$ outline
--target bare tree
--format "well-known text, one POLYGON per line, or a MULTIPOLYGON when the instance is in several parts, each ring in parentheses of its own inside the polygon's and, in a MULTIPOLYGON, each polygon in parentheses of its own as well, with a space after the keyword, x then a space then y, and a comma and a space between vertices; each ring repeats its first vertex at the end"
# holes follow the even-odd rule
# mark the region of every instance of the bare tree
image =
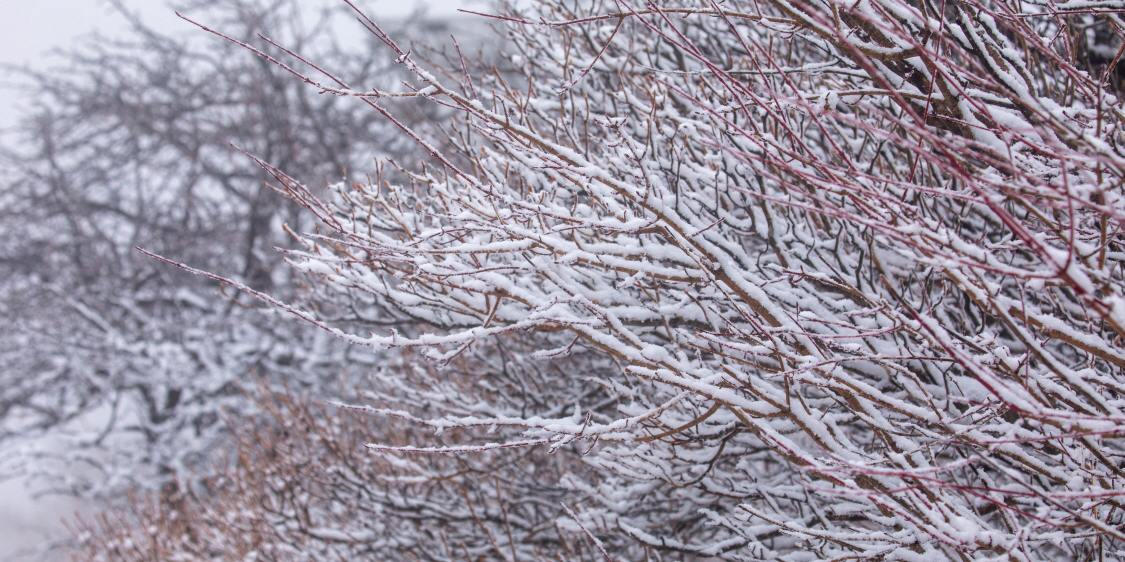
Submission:
MULTIPOLYGON (((202 461, 221 434, 220 413, 244 411, 248 402, 238 383, 263 378, 334 396, 347 373, 370 365, 371 354, 350 352, 324 333, 288 322, 212 282, 180 274, 133 250, 137 246, 231 275, 257 288, 300 300, 300 276, 286 271, 273 247, 291 243, 282 225, 300 229, 312 224, 298 206, 264 185, 268 175, 237 149, 286 167, 315 185, 361 177, 374 155, 404 157, 412 148, 386 134, 387 126, 351 103, 304 88, 280 68, 220 39, 166 35, 134 19, 131 33, 121 38, 94 37, 77 50, 63 54, 56 69, 23 72, 37 105, 20 127, 20 143, 3 154, 6 173, 0 198, 0 354, 0 433, 6 474, 34 473, 41 489, 87 494, 118 490, 124 485, 166 481, 172 473, 202 461)), ((279 53, 257 36, 267 32, 288 46, 341 62, 345 74, 363 83, 395 87, 391 58, 358 43, 343 45, 334 34, 340 11, 312 13, 295 0, 212 0, 180 4, 181 12, 279 53)))

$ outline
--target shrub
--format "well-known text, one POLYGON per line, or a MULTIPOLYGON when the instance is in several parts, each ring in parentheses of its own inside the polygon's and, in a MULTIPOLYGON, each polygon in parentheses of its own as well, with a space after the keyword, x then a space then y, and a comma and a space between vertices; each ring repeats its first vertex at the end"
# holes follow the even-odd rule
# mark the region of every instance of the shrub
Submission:
MULTIPOLYGON (((353 320, 413 320, 414 328, 349 330, 259 293, 255 294, 358 345, 414 350, 449 368, 389 371, 369 396, 371 413, 458 435, 456 444, 409 433, 411 444, 380 443, 369 446, 429 481, 440 478, 413 463, 422 454, 470 461, 503 448, 568 454, 556 524, 595 541, 594 559, 854 560, 1120 560, 1123 537, 1125 322, 1120 88, 1120 2, 833 0, 617 3, 546 0, 529 13, 508 12, 508 68, 428 70, 370 19, 364 22, 415 79, 407 93, 351 89, 342 81, 301 75, 323 91, 362 98, 389 117, 399 96, 421 97, 459 112, 449 130, 457 151, 431 149, 438 166, 399 169, 410 178, 339 185, 323 199, 275 169, 280 188, 312 212, 322 225, 291 258, 297 269, 320 276, 320 298, 354 312, 353 320), (483 358, 468 371, 455 366, 467 355, 483 358)), ((519 531, 474 554, 428 552, 431 559, 535 559, 536 532, 519 531)), ((503 474, 534 501, 532 464, 503 474)), ((402 127, 426 148, 435 144, 402 127)))

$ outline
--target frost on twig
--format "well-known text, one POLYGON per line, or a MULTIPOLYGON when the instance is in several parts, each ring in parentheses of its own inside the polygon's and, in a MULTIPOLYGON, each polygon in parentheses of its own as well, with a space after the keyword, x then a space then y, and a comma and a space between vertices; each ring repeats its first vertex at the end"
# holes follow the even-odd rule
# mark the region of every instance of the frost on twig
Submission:
MULTIPOLYGON (((697 560, 991 560, 1121 559, 1125 453, 1125 303, 1121 133, 1119 3, 949 2, 779 0, 765 3, 638 4, 544 2, 535 15, 508 15, 511 73, 475 74, 471 91, 428 69, 368 18, 363 23, 395 53, 421 95, 459 111, 449 130, 456 157, 404 126, 441 167, 409 171, 409 180, 340 186, 321 204, 292 191, 329 230, 307 236, 292 265, 321 278, 326 294, 357 309, 393 310, 418 322, 419 329, 348 336, 376 347, 415 348, 445 365, 477 352, 496 365, 458 375, 479 378, 480 388, 447 383, 438 370, 389 373, 374 412, 438 430, 457 429, 476 435, 476 444, 376 446, 412 459, 421 451, 465 455, 511 446, 572 447, 595 478, 566 480, 583 504, 583 528, 609 556, 635 560, 659 551, 697 560)), ((393 116, 395 106, 366 98, 379 111, 393 116)))

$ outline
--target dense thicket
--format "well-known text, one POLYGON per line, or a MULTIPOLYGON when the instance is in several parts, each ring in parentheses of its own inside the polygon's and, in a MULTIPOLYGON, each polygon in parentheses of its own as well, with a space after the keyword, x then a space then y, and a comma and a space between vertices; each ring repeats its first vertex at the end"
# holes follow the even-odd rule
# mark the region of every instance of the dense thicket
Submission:
MULTIPOLYGON (((820 0, 633 3, 547 1, 529 13, 509 12, 512 74, 427 70, 372 21, 363 21, 413 77, 414 94, 459 111, 449 131, 457 153, 431 149, 438 166, 403 170, 411 179, 340 184, 325 198, 275 170, 279 185, 322 225, 293 256, 296 269, 319 276, 318 297, 373 325, 361 331, 252 292, 356 345, 419 351, 436 365, 389 364, 366 395, 366 412, 376 417, 369 448, 427 507, 403 511, 385 494, 313 499, 277 525, 305 518, 347 535, 353 527, 332 518, 353 505, 387 526, 343 541, 381 556, 438 560, 1122 560, 1123 548, 1125 337, 1122 119, 1120 2, 820 0), (378 324, 400 318, 416 325, 389 331, 378 324), (438 493, 452 483, 478 495, 438 493), (561 547, 567 534, 585 550, 561 547)), ((401 95, 308 75, 321 90, 368 101, 376 112, 394 116, 401 95)), ((261 547, 254 551, 266 559, 298 559, 315 551, 281 552, 261 547)), ((108 533, 122 546, 128 529, 108 533)))

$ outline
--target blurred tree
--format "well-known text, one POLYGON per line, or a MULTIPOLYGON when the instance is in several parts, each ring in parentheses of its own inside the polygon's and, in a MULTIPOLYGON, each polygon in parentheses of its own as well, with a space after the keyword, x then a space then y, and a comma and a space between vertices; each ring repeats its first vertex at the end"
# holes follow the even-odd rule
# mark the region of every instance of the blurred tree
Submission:
MULTIPOLYGON (((63 53, 54 69, 22 71, 36 107, 18 129, 19 143, 0 154, 6 172, 0 197, 0 370, 0 445, 3 474, 30 474, 37 479, 36 488, 90 495, 117 490, 128 483, 162 481, 185 464, 197 463, 220 435, 220 412, 244 410, 247 402, 239 383, 259 377, 334 396, 349 369, 365 369, 371 354, 351 352, 325 333, 286 321, 212 282, 178 272, 134 250, 136 246, 233 276, 256 288, 300 300, 300 278, 277 266, 282 258, 270 248, 290 243, 282 224, 301 230, 313 224, 297 205, 264 185, 269 174, 230 145, 292 171, 315 186, 361 176, 374 155, 402 157, 421 152, 387 134, 387 126, 355 103, 309 90, 276 65, 247 55, 240 47, 213 37, 172 36, 150 28, 117 5, 133 24, 125 37, 92 37, 79 49, 63 53)), ((276 52, 256 36, 267 31, 291 49, 340 63, 344 73, 360 82, 394 88, 397 71, 361 37, 351 43, 338 37, 339 9, 316 11, 296 0, 208 0, 181 3, 179 11, 276 52)))

